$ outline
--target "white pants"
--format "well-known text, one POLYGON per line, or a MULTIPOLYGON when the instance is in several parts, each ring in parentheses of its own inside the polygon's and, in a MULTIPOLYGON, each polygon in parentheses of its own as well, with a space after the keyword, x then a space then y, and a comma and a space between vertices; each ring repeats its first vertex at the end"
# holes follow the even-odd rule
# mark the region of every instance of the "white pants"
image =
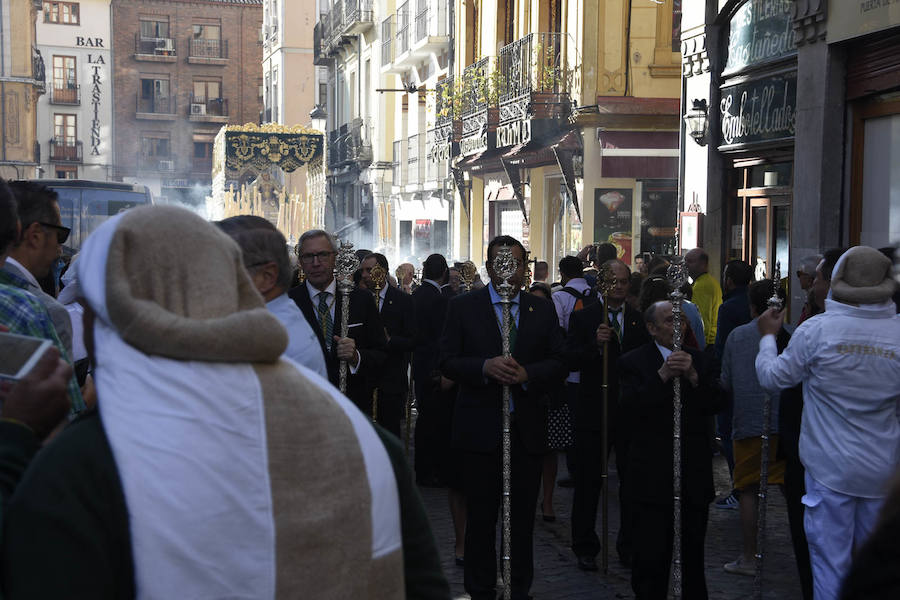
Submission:
POLYGON ((874 527, 884 498, 864 498, 842 494, 823 486, 806 473, 805 477, 806 493, 801 500, 805 506, 804 527, 807 536, 812 569, 815 600, 838 600, 843 582, 850 568, 853 549, 860 546, 868 537, 874 527))

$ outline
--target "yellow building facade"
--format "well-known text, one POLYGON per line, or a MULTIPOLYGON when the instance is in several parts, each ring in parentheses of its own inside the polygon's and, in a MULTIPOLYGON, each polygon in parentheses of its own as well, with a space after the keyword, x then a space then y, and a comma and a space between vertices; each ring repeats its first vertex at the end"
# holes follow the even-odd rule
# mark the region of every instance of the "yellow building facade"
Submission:
POLYGON ((438 92, 439 110, 451 124, 444 142, 451 154, 459 208, 454 211, 454 253, 482 265, 490 238, 505 233, 521 239, 535 259, 548 261, 553 275, 560 258, 592 243, 610 241, 617 245, 621 259, 630 264, 637 253, 667 254, 675 251, 681 83, 680 0, 651 3, 641 0, 542 0, 538 1, 456 0, 454 6, 454 65, 448 93, 438 92))
POLYGON ((43 59, 35 47, 37 14, 42 4, 33 0, 2 0, 2 30, 5 38, 0 45, 0 176, 7 178, 29 178, 38 176, 36 171, 40 163, 40 149, 36 136, 36 110, 38 97, 45 92, 45 71, 43 59))

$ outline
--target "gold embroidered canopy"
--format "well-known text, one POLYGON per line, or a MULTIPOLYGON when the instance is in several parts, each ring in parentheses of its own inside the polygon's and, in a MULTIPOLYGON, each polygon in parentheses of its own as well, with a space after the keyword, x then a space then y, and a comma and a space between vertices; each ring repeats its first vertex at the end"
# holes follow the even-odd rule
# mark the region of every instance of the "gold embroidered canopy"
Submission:
POLYGON ((216 138, 214 149, 213 180, 224 170, 227 179, 237 179, 246 174, 259 175, 275 167, 289 173, 307 164, 321 160, 323 154, 324 136, 322 132, 301 126, 285 126, 277 124, 265 124, 260 126, 250 123, 244 125, 223 127, 216 138))

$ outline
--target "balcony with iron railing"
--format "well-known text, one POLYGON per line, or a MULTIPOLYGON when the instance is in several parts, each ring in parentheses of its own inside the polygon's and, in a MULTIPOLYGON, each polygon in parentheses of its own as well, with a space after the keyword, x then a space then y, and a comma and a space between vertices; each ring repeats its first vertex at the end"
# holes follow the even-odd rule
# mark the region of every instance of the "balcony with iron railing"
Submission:
POLYGON ((343 2, 339 1, 333 5, 329 11, 329 33, 327 45, 327 53, 332 56, 339 51, 345 39, 344 30, 344 7, 343 2))
POLYGON ((83 160, 83 142, 59 137, 54 137, 49 142, 49 161, 51 162, 81 163, 83 160))
POLYGON ((355 35, 363 33, 375 26, 372 0, 343 0, 344 8, 344 13, 343 26, 345 35, 355 35))
POLYGON ((396 16, 397 27, 396 34, 396 45, 395 58, 398 59, 403 55, 409 51, 410 39, 410 3, 406 0, 397 11, 396 16))
POLYGON ((191 94, 188 110, 188 117, 190 121, 220 123, 227 123, 229 118, 228 100, 224 98, 208 98, 191 94))
POLYGON ((171 173, 175 172, 178 165, 175 155, 171 153, 163 155, 158 154, 154 155, 149 155, 141 154, 139 158, 139 162, 138 166, 141 171, 145 171, 161 173, 171 173))
POLYGON ((499 94, 500 82, 496 59, 492 57, 485 57, 464 68, 460 81, 456 83, 453 95, 454 106, 451 111, 461 114, 462 126, 460 137, 460 155, 465 156, 484 151, 488 148, 489 139, 494 135, 498 122, 497 98, 499 94))
POLYGON ((501 123, 528 117, 541 119, 567 116, 569 109, 569 101, 576 75, 575 65, 569 65, 567 59, 569 39, 565 33, 531 33, 501 49, 499 58, 500 84, 499 102, 501 123))
POLYGON ((176 62, 176 46, 175 39, 169 38, 143 37, 140 33, 136 33, 134 37, 135 43, 134 60, 153 62, 176 62))
POLYGON ((77 84, 71 85, 62 85, 61 87, 51 86, 50 95, 50 103, 57 105, 72 105, 76 106, 81 104, 81 86, 77 84))
POLYGON ((176 116, 175 96, 161 96, 159 95, 148 97, 143 96, 139 91, 136 95, 136 113, 135 118, 145 120, 175 120, 176 116))
POLYGON ((381 38, 382 42, 381 55, 381 62, 382 70, 386 70, 390 69, 394 58, 394 16, 389 16, 381 22, 381 38))
POLYGON ((330 32, 330 18, 328 12, 323 12, 319 14, 319 19, 315 26, 313 31, 314 37, 314 44, 313 48, 314 56, 314 64, 320 66, 327 66, 331 64, 332 60, 328 53, 328 44, 330 32))
POLYGON ((347 166, 356 166, 359 170, 372 163, 372 155, 371 134, 369 124, 362 119, 357 118, 348 123, 343 125, 338 129, 329 132, 328 167, 332 169, 347 166))
POLYGON ((228 61, 228 44, 227 40, 213 39, 197 39, 190 37, 188 41, 189 54, 187 60, 190 64, 226 65, 228 61))
POLYGON ((417 134, 407 137, 407 177, 404 183, 408 192, 411 185, 419 189, 424 182, 425 160, 425 136, 417 134))
POLYGON ((449 48, 450 39, 448 33, 449 29, 448 16, 448 3, 437 0, 416 0, 415 28, 411 31, 413 35, 410 44, 411 55, 423 57, 433 53, 438 53, 445 49, 449 48))

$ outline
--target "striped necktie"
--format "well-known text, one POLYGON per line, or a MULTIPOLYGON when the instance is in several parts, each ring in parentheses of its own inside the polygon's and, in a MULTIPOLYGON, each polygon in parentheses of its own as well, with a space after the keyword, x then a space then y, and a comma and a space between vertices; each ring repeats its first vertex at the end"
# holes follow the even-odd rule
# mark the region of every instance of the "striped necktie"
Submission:
POLYGON ((325 339, 326 349, 331 350, 334 327, 333 319, 328 302, 329 292, 320 292, 318 295, 319 300, 317 308, 317 315, 321 330, 325 339))
POLYGON ((622 329, 619 321, 618 316, 623 310, 622 308, 616 309, 609 308, 608 311, 609 315, 610 323, 620 343, 622 338, 622 329))

